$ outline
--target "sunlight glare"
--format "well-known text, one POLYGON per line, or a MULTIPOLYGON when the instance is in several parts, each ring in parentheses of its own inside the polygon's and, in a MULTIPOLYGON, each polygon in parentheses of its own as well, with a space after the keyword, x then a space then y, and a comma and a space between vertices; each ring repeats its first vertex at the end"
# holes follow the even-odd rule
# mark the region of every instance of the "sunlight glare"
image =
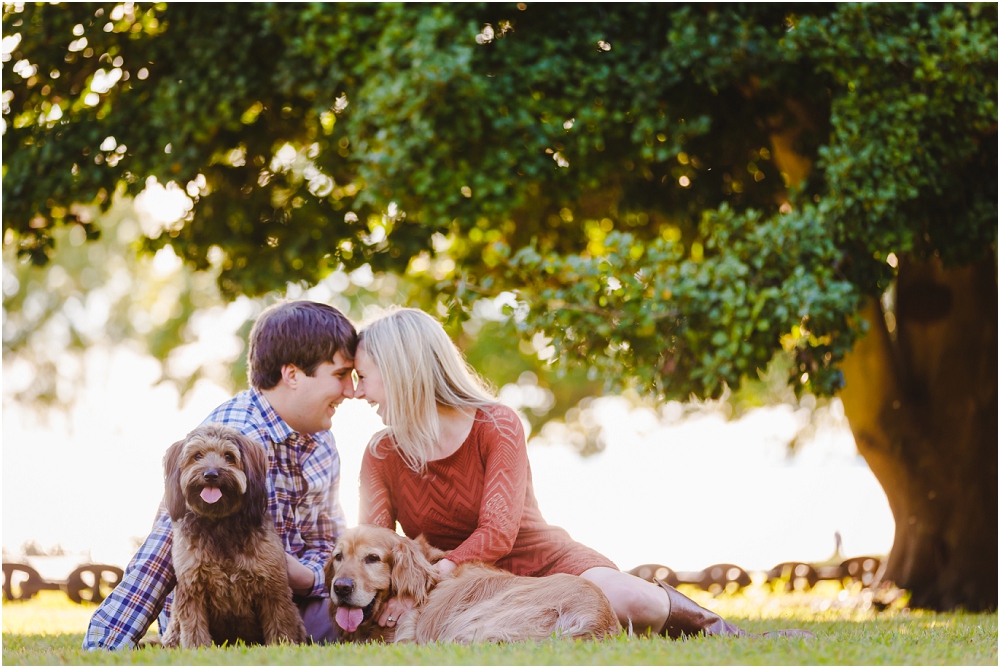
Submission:
POLYGON ((144 235, 150 238, 156 238, 165 230, 188 214, 193 206, 193 202, 181 188, 173 181, 167 183, 165 187, 157 182, 156 177, 148 177, 145 189, 137 195, 134 201, 134 208, 144 235))
POLYGON ((163 278, 173 274, 180 269, 182 265, 182 261, 176 254, 172 246, 168 245, 156 252, 152 264, 156 276, 163 278))

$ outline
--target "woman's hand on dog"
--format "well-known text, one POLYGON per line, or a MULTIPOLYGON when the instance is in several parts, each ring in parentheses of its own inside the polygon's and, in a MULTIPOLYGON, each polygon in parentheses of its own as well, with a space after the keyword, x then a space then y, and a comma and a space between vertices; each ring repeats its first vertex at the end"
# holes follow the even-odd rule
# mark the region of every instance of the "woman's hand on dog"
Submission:
POLYGON ((456 567, 457 569, 457 564, 447 559, 442 559, 435 564, 437 568, 440 576, 444 577, 449 575, 456 567))
POLYGON ((376 623, 382 627, 394 627, 402 615, 413 608, 415 604, 413 599, 405 596, 401 596, 391 598, 387 601, 376 623))

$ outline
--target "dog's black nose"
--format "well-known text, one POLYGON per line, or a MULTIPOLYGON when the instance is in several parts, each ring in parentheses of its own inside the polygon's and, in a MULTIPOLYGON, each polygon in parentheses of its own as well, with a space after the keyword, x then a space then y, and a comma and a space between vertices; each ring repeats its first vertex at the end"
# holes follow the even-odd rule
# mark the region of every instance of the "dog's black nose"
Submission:
POLYGON ((209 482, 213 482, 217 481, 218 477, 218 472, 214 469, 209 469, 204 472, 203 476, 205 480, 209 482))
POLYGON ((339 578, 334 581, 333 588, 335 595, 342 599, 349 597, 354 592, 354 582, 349 578, 339 578))

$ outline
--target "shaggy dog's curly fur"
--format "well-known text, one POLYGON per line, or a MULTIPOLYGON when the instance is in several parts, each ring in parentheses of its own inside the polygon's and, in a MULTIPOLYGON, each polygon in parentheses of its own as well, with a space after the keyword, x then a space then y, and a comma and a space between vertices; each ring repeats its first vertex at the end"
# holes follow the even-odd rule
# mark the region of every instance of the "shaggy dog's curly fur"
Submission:
POLYGON ((289 586, 285 554, 269 513, 266 484, 267 456, 263 446, 229 427, 213 424, 197 428, 169 448, 164 459, 165 477, 165 502, 172 521, 173 538, 172 555, 177 581, 171 619, 161 641, 164 646, 189 648, 224 643, 271 644, 279 642, 304 642, 305 630, 289 586))
POLYGON ((581 577, 563 574, 540 578, 520 577, 480 562, 461 563, 450 575, 440 579, 434 564, 447 554, 428 545, 422 536, 414 541, 385 528, 360 525, 341 534, 325 572, 330 592, 330 612, 344 640, 359 642, 382 640, 388 642, 503 642, 547 639, 551 637, 600 638, 617 635, 622 630, 608 600, 597 586, 581 577), (416 606, 399 619, 395 628, 383 628, 375 624, 388 598, 399 595, 413 598, 416 606))

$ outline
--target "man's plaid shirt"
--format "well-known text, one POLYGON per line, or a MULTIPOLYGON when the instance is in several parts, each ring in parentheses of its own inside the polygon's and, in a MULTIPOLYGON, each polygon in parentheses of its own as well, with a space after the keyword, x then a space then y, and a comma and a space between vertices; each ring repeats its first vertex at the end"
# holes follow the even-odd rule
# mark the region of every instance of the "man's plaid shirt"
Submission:
MULTIPOLYGON (((309 596, 325 596, 323 565, 330 555, 336 538, 346 525, 339 499, 340 460, 332 434, 328 431, 307 435, 296 433, 277 415, 262 394, 251 388, 215 409, 202 424, 219 423, 232 427, 262 444, 268 452, 268 484, 270 513, 286 550, 315 573, 315 585, 309 596)), ((162 503, 152 531, 128 566, 121 582, 92 616, 83 644, 84 649, 118 649, 135 647, 159 613, 161 632, 169 616, 169 604, 176 581, 171 558, 172 541, 170 519, 162 503)))

